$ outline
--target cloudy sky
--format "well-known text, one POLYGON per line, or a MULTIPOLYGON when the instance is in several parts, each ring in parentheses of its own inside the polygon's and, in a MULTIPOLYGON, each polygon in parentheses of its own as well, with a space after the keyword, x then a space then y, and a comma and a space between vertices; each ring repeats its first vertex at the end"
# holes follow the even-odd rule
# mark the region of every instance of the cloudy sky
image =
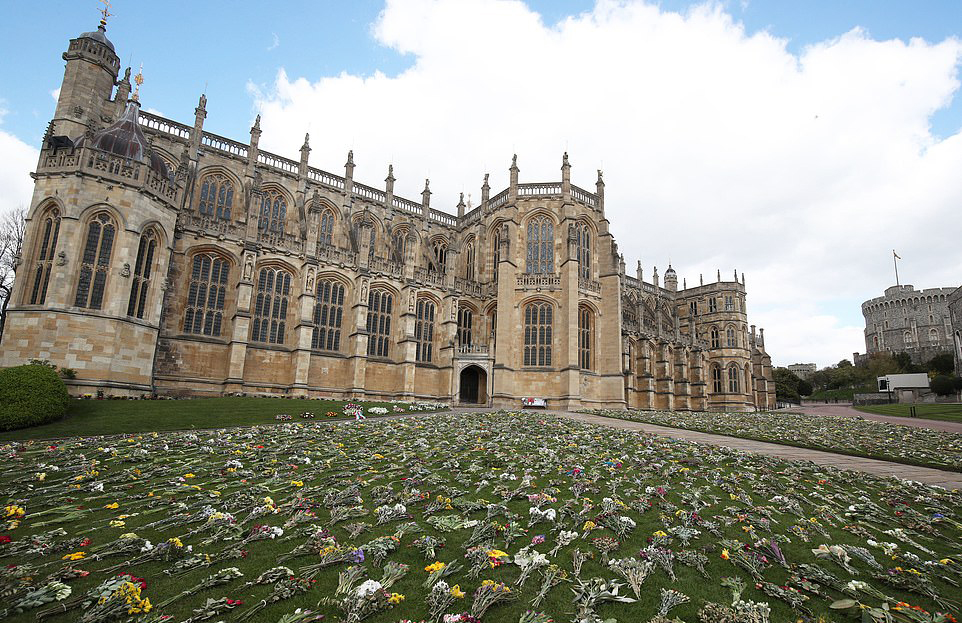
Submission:
MULTIPOLYGON (((207 130, 245 141, 254 114, 262 113, 262 147, 295 159, 305 132, 311 133, 311 164, 337 173, 353 148, 358 180, 378 188, 393 162, 399 194, 418 199, 425 177, 431 177, 432 206, 453 211, 460 191, 478 201, 483 174, 489 172, 494 193, 506 186, 511 155, 517 152, 522 181, 560 180, 561 154, 569 152, 574 184, 592 189, 598 168, 605 170, 607 214, 630 271, 641 259, 647 276, 670 263, 691 284, 738 272, 747 274, 750 322, 765 327, 767 345, 776 363, 815 362, 823 367, 864 348, 859 304, 893 284, 892 249, 899 250, 901 280, 919 288, 959 286, 962 281, 962 109, 960 90, 962 3, 951 0, 911 3, 874 0, 791 2, 733 2, 541 0, 396 0, 356 3, 293 1, 271 5, 256 3, 114 0, 108 33, 125 64, 144 65, 143 106, 188 123, 200 92, 208 93, 207 130)), ((54 108, 67 39, 96 26, 95 2, 17 3, 18 20, 6 19, 0 29, 19 59, 0 68, 0 211, 29 201, 36 147, 54 108)))

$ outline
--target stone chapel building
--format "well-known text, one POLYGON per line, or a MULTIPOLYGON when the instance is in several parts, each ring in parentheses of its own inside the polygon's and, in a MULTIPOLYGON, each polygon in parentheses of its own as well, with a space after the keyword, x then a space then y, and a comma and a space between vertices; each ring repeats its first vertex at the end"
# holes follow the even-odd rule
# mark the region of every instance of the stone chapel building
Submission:
POLYGON ((775 390, 762 332, 747 323, 745 277, 679 288, 676 272, 629 275, 609 229, 601 171, 591 191, 572 184, 567 153, 561 160, 560 181, 522 184, 517 159, 511 160, 509 188, 492 194, 485 174, 480 205, 469 210, 461 199, 455 215, 433 208, 427 180, 419 202, 395 195, 392 168, 379 188, 355 181, 353 155, 349 151, 342 175, 311 167, 308 136, 296 161, 259 149, 259 117, 245 143, 203 131, 207 103, 202 95, 191 125, 144 113, 102 24, 68 42, 66 69, 55 114, 44 137, 27 222, 27 232, 0 352, 0 366, 12 366, 36 357, 76 370, 77 378, 68 382, 73 393, 207 395, 239 393, 362 399, 438 400, 518 408, 523 397, 544 398, 550 408, 613 407, 689 410, 746 410, 774 408, 775 390))

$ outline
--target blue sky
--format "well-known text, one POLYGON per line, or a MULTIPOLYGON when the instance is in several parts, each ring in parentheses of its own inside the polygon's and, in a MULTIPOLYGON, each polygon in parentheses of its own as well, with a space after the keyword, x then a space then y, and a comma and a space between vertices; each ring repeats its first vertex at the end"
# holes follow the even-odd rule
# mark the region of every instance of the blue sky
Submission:
MULTIPOLYGON (((197 96, 206 89, 210 106, 208 130, 231 137, 244 138, 255 111, 246 84, 269 85, 282 66, 291 75, 313 80, 343 72, 368 76, 378 70, 392 76, 410 66, 414 59, 382 46, 371 36, 371 26, 385 5, 378 1, 287 0, 279 3, 219 0, 175 0, 155 1, 113 0, 107 34, 121 54, 122 63, 136 68, 144 63, 144 105, 181 120, 191 119, 197 96)), ((3 0, 5 19, 0 22, 0 33, 9 50, 17 51, 16 62, 4 62, 0 68, 0 97, 7 112, 2 127, 28 143, 36 144, 55 106, 49 94, 62 81, 62 54, 69 39, 98 25, 100 4, 93 0, 47 0, 29 3, 3 0)), ((806 45, 838 36, 858 26, 877 39, 921 37, 932 42, 959 35, 962 28, 962 3, 958 0, 899 1, 895 0, 757 0, 722 3, 749 33, 764 30, 789 40, 789 49, 796 53, 806 45)), ((591 0, 532 0, 526 3, 550 25, 593 8, 591 0)), ((932 119, 934 132, 942 136, 962 128, 962 98, 956 98, 951 107, 940 111, 932 119)), ((704 2, 666 0, 657 4, 666 10, 683 12, 704 2)), ((469 45, 489 45, 492 33, 476 33, 469 45)))
MULTIPOLYGON (((570 151, 575 184, 591 188, 597 168, 605 168, 608 217, 630 271, 640 259, 648 277, 671 260, 682 279, 747 272, 751 322, 767 327, 766 338, 776 364, 811 361, 825 366, 864 348, 859 304, 893 283, 891 248, 899 248, 902 280, 919 288, 958 286, 962 268, 957 216, 962 200, 962 97, 959 93, 962 1, 826 0, 733 0, 708 4, 684 1, 495 0, 287 1, 274 3, 218 0, 114 1, 107 31, 125 66, 144 67, 143 106, 189 124, 200 92, 209 98, 205 130, 244 141, 255 113, 263 113, 262 147, 295 159, 305 131, 311 132, 311 164, 337 173, 348 149, 354 149, 359 181, 377 186, 393 162, 400 194, 417 199, 426 177, 431 177, 432 206, 452 211, 460 191, 477 198, 481 175, 490 171, 493 191, 505 185, 511 152, 519 153, 522 182, 556 179, 561 151, 570 151)), ((0 210, 29 203, 32 165, 63 74, 62 54, 70 38, 97 27, 99 5, 95 0, 0 1, 5 16, 0 31, 8 51, 0 77, 0 210)))

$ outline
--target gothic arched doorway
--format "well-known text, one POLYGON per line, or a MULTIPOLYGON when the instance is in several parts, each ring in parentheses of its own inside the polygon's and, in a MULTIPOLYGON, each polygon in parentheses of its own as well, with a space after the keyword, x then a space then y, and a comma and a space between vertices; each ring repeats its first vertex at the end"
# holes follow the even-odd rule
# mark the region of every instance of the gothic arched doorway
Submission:
POLYGON ((487 380, 485 371, 476 366, 472 365, 465 368, 460 372, 459 393, 461 403, 480 404, 487 404, 487 399, 486 390, 487 380))

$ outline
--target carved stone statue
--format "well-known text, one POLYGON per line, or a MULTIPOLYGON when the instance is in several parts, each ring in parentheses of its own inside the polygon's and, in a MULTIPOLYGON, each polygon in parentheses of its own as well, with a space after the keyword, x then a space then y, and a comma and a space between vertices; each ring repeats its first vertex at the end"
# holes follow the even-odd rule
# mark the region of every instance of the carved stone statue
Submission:
POLYGON ((315 277, 315 272, 313 268, 309 268, 308 270, 306 284, 306 293, 313 293, 314 289, 315 277))
POLYGON ((250 254, 245 257, 244 279, 248 280, 252 279, 254 265, 253 258, 250 254))
POLYGON ((124 263, 120 273, 121 277, 122 277, 126 278, 130 276, 130 264, 128 263, 124 263))

